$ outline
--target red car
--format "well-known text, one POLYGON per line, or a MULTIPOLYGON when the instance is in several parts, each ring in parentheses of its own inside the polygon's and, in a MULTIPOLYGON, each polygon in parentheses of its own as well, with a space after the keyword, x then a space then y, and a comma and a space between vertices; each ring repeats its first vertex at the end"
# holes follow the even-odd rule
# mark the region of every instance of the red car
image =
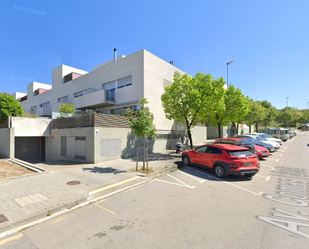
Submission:
POLYGON ((207 144, 198 147, 194 149, 184 151, 182 154, 182 160, 184 165, 189 166, 190 164, 199 166, 213 170, 217 176, 221 178, 226 176, 230 174, 238 175, 243 174, 247 176, 253 176, 260 170, 260 165, 256 156, 247 148, 234 145, 224 144, 207 144))
POLYGON ((253 152, 257 155, 259 159, 262 159, 266 157, 269 157, 270 154, 267 148, 253 144, 253 143, 245 139, 241 138, 220 138, 215 141, 215 144, 232 144, 240 146, 249 148, 251 152, 253 152))

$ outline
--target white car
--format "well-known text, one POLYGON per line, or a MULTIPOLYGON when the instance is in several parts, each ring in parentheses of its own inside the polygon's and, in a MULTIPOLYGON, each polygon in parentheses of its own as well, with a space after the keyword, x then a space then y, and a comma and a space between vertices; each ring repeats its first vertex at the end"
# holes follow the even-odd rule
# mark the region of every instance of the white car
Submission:
POLYGON ((273 141, 267 140, 264 138, 260 136, 256 135, 251 135, 245 134, 247 135, 243 135, 241 136, 245 136, 253 138, 259 140, 261 143, 265 143, 270 144, 276 149, 278 149, 282 146, 278 143, 273 141))
POLYGON ((283 143, 281 139, 272 137, 273 136, 268 135, 264 133, 248 133, 245 135, 253 135, 262 137, 269 141, 273 141, 279 143, 280 145, 281 147, 283 143))

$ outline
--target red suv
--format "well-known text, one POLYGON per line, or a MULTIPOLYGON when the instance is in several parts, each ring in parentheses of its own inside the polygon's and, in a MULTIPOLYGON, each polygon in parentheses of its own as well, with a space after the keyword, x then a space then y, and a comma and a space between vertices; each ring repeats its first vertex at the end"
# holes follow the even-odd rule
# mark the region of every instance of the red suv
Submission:
POLYGON ((190 164, 204 167, 213 170, 217 176, 221 178, 226 176, 230 174, 238 175, 243 174, 247 176, 253 176, 260 170, 260 165, 256 156, 247 148, 234 145, 224 144, 212 144, 210 145, 206 144, 190 150, 184 151, 182 154, 182 160, 184 165, 189 166, 190 164))

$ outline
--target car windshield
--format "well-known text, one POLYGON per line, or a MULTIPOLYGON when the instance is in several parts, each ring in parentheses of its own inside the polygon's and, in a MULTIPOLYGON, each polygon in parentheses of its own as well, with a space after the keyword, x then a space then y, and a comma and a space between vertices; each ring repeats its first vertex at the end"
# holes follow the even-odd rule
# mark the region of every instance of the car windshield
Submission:
POLYGON ((254 147, 254 143, 247 139, 243 139, 245 140, 241 140, 243 143, 253 145, 254 147))
POLYGON ((260 141, 267 141, 265 138, 258 136, 255 138, 260 141))
POLYGON ((261 134, 260 136, 264 138, 272 138, 272 136, 265 134, 261 134))
POLYGON ((246 151, 229 151, 229 153, 231 156, 244 157, 252 156, 254 154, 252 153, 248 150, 244 150, 246 151))

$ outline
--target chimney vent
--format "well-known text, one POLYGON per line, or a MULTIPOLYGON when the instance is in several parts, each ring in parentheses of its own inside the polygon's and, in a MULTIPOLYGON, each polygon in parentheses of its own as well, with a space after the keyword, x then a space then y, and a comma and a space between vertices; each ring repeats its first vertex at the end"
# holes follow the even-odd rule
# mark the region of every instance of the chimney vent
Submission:
POLYGON ((117 50, 118 49, 114 48, 114 62, 117 61, 117 50))

